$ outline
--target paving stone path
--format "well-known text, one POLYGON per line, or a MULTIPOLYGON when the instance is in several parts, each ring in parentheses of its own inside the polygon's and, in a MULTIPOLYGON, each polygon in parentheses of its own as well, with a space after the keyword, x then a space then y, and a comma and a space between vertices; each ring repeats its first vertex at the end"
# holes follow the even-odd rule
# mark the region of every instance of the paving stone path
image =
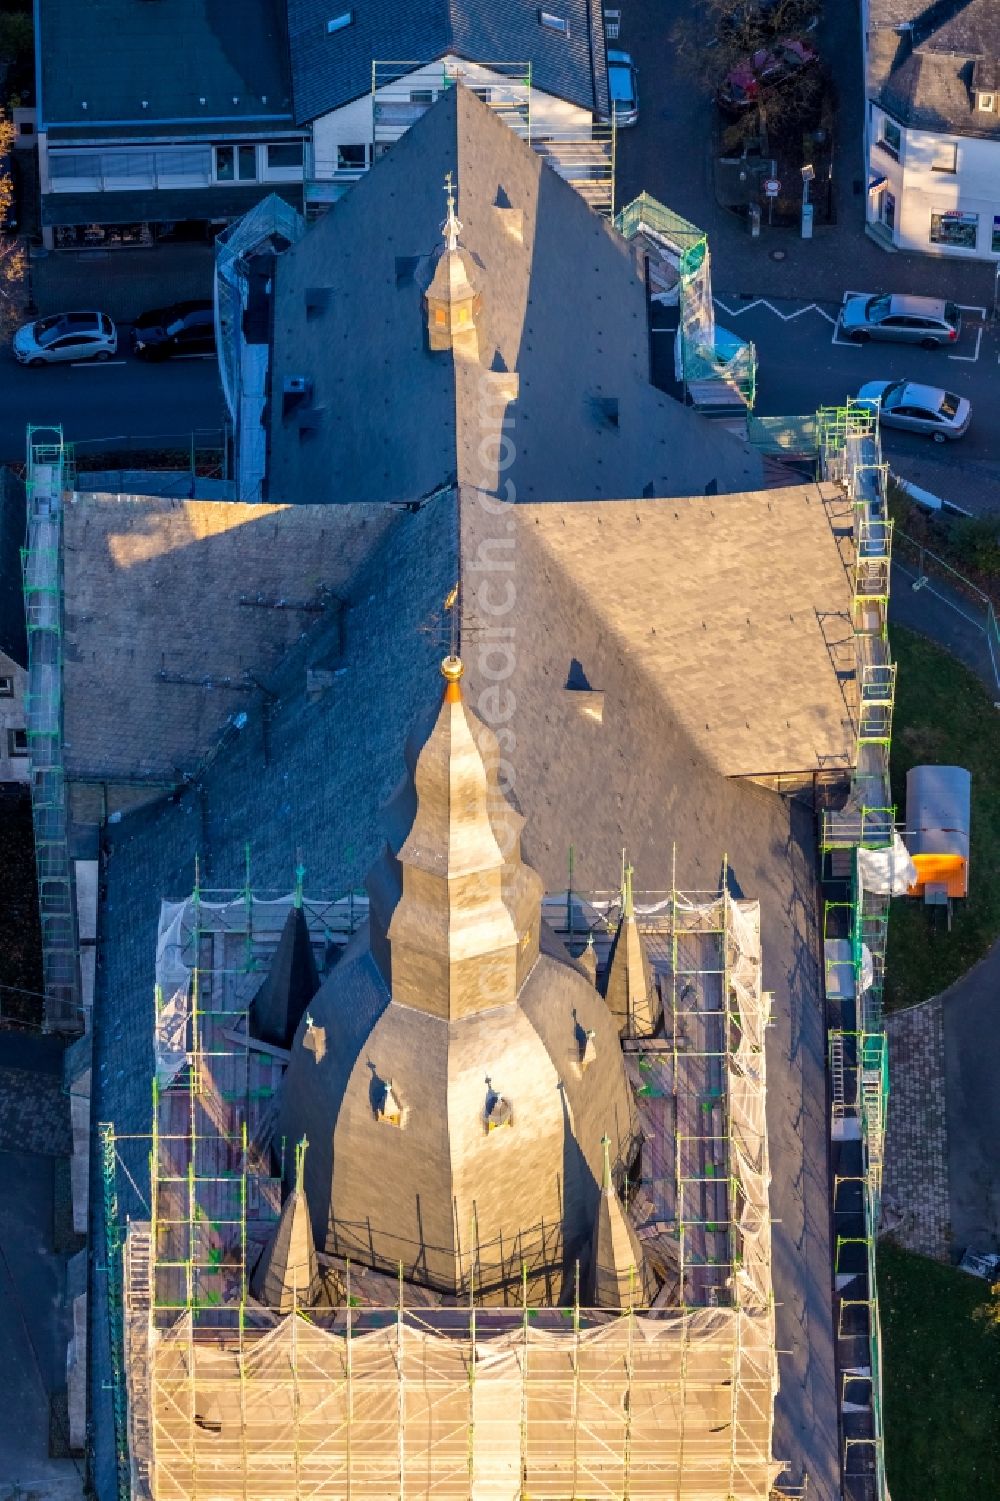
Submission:
POLYGON ((949 1202, 948 1151, 945 1093, 943 1005, 939 996, 917 1006, 888 1016, 886 1028, 889 1042, 890 1091, 882 1222, 906 1248, 943 1261, 949 1258, 951 1236, 949 1202))

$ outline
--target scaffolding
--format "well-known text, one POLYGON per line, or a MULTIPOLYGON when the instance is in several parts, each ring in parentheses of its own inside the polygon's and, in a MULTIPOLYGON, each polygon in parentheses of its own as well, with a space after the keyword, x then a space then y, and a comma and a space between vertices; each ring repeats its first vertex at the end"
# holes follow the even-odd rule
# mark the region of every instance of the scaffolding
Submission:
POLYGON ((880 1211, 889 1074, 882 1006, 889 904, 894 888, 891 865, 903 851, 891 799, 889 769, 896 674, 887 631, 892 538, 886 500, 887 468, 881 457, 877 411, 868 404, 850 403, 818 412, 819 478, 839 482, 853 505, 851 620, 858 672, 855 768, 844 807, 821 812, 820 843, 829 895, 824 907, 824 947, 834 1171, 833 1205, 836 1233, 837 1349, 841 1375, 842 1465, 845 1496, 851 1501, 887 1501, 882 1404, 881 1349, 875 1253, 880 1211))
MULTIPOLYGON (((371 90, 372 125, 371 156, 376 161, 439 97, 461 81, 559 174, 575 188, 593 209, 608 218, 614 214, 616 132, 613 121, 606 125, 596 123, 566 124, 561 112, 551 118, 533 109, 531 62, 511 61, 475 62, 448 56, 445 60, 405 61, 373 60, 371 90)), ((316 163, 317 175, 334 175, 333 163, 316 163)), ((363 175, 363 168, 348 174, 335 174, 352 178, 363 175)))
POLYGON ((48 1030, 77 1031, 81 1028, 81 999, 74 886, 68 839, 68 818, 63 749, 63 614, 62 533, 64 494, 72 489, 72 453, 63 440, 61 428, 29 426, 27 436, 27 531, 21 555, 28 648, 28 675, 25 701, 44 980, 44 1024, 48 1030))
POLYGON ((636 241, 669 260, 676 269, 679 318, 675 357, 676 377, 694 406, 702 411, 749 413, 755 402, 756 358, 755 347, 718 326, 715 320, 710 258, 706 234, 645 192, 618 213, 614 224, 627 241, 636 241))
MULTIPOLYGON (((156 962, 156 1030, 148 1221, 132 1219, 122 1235, 115 1189, 121 1142, 103 1131, 108 1256, 124 1294, 109 1297, 117 1374, 129 1400, 121 1409, 120 1495, 161 1501, 296 1501, 303 1496, 383 1500, 386 1494, 485 1501, 566 1501, 566 1497, 766 1501, 783 1466, 770 1457, 777 1374, 771 1277, 763 1038, 770 997, 761 992, 758 906, 727 893, 654 893, 635 907, 667 1018, 665 1037, 630 1041, 626 1061, 645 1119, 647 1143, 630 1197, 646 1253, 660 1266, 665 1288, 651 1309, 620 1312, 581 1306, 579 1288, 569 1307, 531 1303, 525 1269, 519 1306, 444 1301, 428 1288, 320 1253, 320 1293, 283 1316, 256 1303, 248 1290, 254 1264, 278 1219, 285 1143, 276 1137, 276 1096, 288 1054, 247 1037, 247 1013, 293 903, 302 907, 320 972, 368 913, 364 896, 328 901, 251 891, 249 876, 240 892, 195 891, 183 903, 162 903, 156 962)), ((607 952, 616 915, 615 896, 547 898, 546 916, 607 952)))

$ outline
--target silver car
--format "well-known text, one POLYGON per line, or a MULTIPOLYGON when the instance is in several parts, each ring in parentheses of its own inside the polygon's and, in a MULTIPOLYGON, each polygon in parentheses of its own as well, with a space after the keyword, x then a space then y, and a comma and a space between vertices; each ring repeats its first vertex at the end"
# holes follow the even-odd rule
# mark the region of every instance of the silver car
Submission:
POLYGON ((615 123, 618 128, 631 127, 638 123, 638 101, 637 70, 631 57, 627 52, 609 49, 606 55, 611 107, 615 123))
POLYGON ((920 344, 926 349, 957 342, 961 329, 961 312, 954 303, 919 296, 880 294, 874 296, 858 295, 846 297, 840 313, 840 326, 845 335, 854 342, 863 343, 871 339, 920 344))
POLYGON ((971 403, 966 399, 941 389, 904 381, 886 382, 868 382, 859 391, 857 401, 879 407, 881 424, 930 436, 936 443, 961 438, 968 430, 971 417, 971 403))
POLYGON ((94 311, 50 315, 23 326, 14 334, 13 351, 19 363, 37 366, 50 363, 90 359, 106 360, 117 352, 117 331, 113 322, 106 314, 94 311))

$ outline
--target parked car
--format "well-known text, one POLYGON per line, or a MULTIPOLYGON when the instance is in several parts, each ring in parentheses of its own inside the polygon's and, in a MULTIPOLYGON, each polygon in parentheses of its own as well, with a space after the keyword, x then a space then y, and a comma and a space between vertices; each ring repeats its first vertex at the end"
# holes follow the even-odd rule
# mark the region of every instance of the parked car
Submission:
POLYGON ((739 63, 728 73, 717 91, 717 103, 725 113, 738 113, 755 105, 760 97, 761 86, 777 86, 818 62, 818 53, 802 39, 786 37, 768 46, 760 48, 739 63))
POLYGON ((634 126, 638 120, 637 70, 631 57, 627 52, 608 49, 607 54, 607 66, 611 107, 616 125, 620 128, 634 126))
POLYGON ((132 352, 140 358, 153 361, 167 359, 176 355, 214 353, 216 348, 213 304, 208 301, 189 301, 145 312, 136 321, 130 336, 132 352))
POLYGON ((961 332, 961 312, 954 303, 920 296, 906 295, 879 294, 871 296, 859 295, 846 297, 840 313, 840 327, 853 342, 861 343, 877 339, 919 344, 926 348, 933 348, 943 344, 956 342, 961 332))
POLYGON ((106 360, 117 352, 117 331, 111 319, 104 313, 88 311, 52 315, 22 326, 13 337, 13 351, 18 362, 32 366, 65 361, 75 361, 91 358, 101 361, 106 360))
POLYGON ((904 381, 866 383, 859 391, 856 401, 879 406, 880 422, 884 425, 930 436, 936 442, 959 439, 967 432, 971 418, 971 404, 967 399, 942 389, 904 381))

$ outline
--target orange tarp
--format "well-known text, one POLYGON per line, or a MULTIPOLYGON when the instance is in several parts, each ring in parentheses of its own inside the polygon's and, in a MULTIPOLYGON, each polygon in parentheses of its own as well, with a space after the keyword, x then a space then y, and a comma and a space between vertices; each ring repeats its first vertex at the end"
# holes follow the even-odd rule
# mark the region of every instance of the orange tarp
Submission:
POLYGON ((949 897, 963 897, 967 895, 967 863, 963 856, 956 854, 934 853, 916 853, 912 857, 918 873, 918 880, 909 890, 909 895, 921 895, 926 884, 941 884, 945 886, 949 897))

